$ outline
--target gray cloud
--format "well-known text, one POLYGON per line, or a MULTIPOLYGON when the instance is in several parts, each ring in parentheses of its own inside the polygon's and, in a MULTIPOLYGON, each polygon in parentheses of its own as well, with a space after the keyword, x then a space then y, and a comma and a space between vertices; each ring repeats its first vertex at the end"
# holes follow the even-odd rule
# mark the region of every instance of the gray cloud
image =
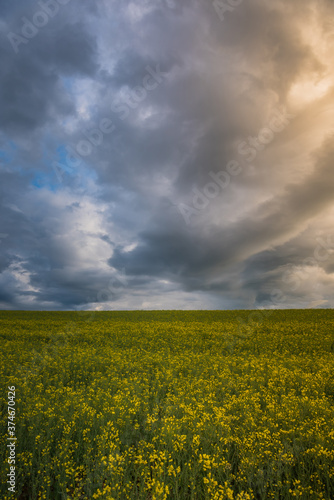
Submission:
POLYGON ((247 308, 267 304, 273 290, 279 287, 287 299, 271 305, 304 307, 317 303, 332 306, 333 255, 308 267, 302 262, 314 253, 319 235, 329 236, 333 214, 332 191, 334 89, 332 53, 334 38, 328 19, 334 14, 332 2, 274 0, 270 5, 263 0, 244 1, 221 21, 211 1, 187 0, 171 8, 166 1, 106 1, 85 5, 77 0, 70 0, 15 53, 7 33, 22 34, 22 16, 32 21, 40 6, 33 2, 3 3, 0 24, 0 51, 3 63, 0 70, 0 164, 1 234, 9 235, 0 239, 0 307, 16 309, 155 308, 247 308), (212 177, 209 173, 225 171, 230 160, 236 160, 243 169, 197 213, 194 226, 187 224, 179 209, 181 204, 193 207, 195 192, 203 194, 212 177), (274 113, 285 108, 294 117, 266 143, 249 146, 271 122, 274 113), (281 279, 288 267, 303 274, 308 285, 294 289, 281 279), (253 149, 252 162, 238 148, 242 142, 253 149), (309 287, 312 279, 318 288, 309 287))

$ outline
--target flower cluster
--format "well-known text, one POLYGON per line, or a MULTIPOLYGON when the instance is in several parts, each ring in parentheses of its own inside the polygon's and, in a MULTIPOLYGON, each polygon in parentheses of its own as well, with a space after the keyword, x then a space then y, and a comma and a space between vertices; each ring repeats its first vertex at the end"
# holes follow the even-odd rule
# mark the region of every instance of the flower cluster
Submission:
MULTIPOLYGON (((17 498, 36 500, 62 498, 69 500, 91 499, 98 500, 159 500, 180 499, 211 500, 295 499, 334 499, 334 388, 332 351, 334 311, 276 311, 250 335, 236 343, 232 353, 228 344, 237 332, 239 312, 205 311, 99 312, 89 325, 83 319, 77 332, 51 350, 47 348, 55 332, 60 336, 72 313, 13 312, 0 312, 0 378, 5 389, 9 382, 16 387, 17 415, 16 422, 17 450, 17 498)), ((6 454, 6 414, 2 411, 0 445, 3 459, 0 465, 2 478, 8 473, 6 454)), ((0 496, 5 500, 13 499, 4 482, 0 488, 0 496)), ((3 390, 0 405, 5 408, 6 394, 3 390)))

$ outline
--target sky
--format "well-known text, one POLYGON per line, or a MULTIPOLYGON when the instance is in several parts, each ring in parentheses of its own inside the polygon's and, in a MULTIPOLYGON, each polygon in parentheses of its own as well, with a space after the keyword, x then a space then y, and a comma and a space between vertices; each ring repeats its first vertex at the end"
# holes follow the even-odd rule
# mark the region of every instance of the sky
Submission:
POLYGON ((7 310, 72 310, 326 308, 334 306, 334 131, 334 3, 330 0, 96 0, 85 2, 80 0, 2 0, 0 7, 0 308, 7 310))

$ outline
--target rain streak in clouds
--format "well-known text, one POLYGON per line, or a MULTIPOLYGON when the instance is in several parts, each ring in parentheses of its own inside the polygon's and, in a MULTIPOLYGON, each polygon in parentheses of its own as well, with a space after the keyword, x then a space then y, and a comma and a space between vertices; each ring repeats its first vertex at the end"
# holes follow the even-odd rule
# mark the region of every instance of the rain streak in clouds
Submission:
POLYGON ((333 307, 334 287, 334 181, 333 172, 334 150, 333 132, 334 114, 334 4, 329 0, 266 0, 233 1, 102 0, 84 3, 78 0, 3 1, 0 10, 0 174, 1 178, 0 269, 0 305, 2 309, 76 310, 95 309, 234 309, 265 307, 333 307))

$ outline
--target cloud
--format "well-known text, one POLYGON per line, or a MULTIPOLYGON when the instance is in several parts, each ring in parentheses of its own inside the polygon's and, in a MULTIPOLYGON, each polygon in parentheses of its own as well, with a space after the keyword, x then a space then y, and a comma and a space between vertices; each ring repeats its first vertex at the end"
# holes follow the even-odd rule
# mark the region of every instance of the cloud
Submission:
POLYGON ((273 290, 279 286, 286 300, 278 300, 271 306, 331 307, 333 282, 333 256, 307 267, 304 260, 313 256, 320 233, 324 239, 331 234, 333 211, 332 182, 334 93, 333 60, 334 29, 328 21, 334 13, 332 2, 274 0, 269 4, 263 0, 244 2, 220 19, 212 3, 188 0, 171 7, 166 1, 102 1, 90 6, 76 0, 70 0, 16 52, 7 33, 22 34, 22 17, 33 22, 40 7, 33 2, 6 3, 2 11, 0 49, 3 64, 0 69, 0 166, 1 234, 9 235, 0 239, 0 307, 14 309, 248 308, 267 304, 273 290), (194 196, 202 196, 214 173, 222 172, 233 159, 242 169, 194 216, 196 224, 188 226, 178 207, 182 204, 193 208, 194 196), (292 118, 266 142, 274 114, 285 109, 292 118), (293 290, 282 278, 288 268, 302 276, 306 285, 293 290), (309 286, 313 279, 319 288, 309 286))

